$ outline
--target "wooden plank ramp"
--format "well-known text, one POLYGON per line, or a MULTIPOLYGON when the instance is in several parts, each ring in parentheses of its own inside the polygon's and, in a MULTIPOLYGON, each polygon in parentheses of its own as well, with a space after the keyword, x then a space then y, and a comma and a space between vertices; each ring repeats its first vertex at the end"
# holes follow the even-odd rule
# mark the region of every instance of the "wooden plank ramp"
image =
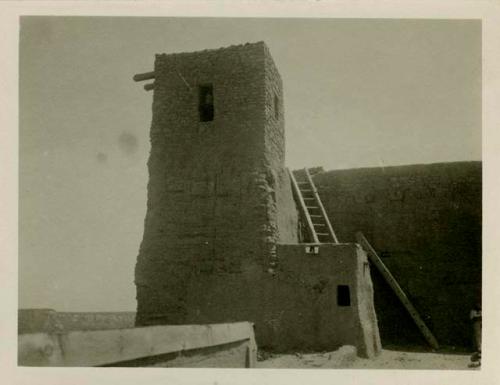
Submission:
POLYGON ((374 249, 363 234, 362 232, 357 232, 356 235, 357 242, 366 250, 369 258, 377 268, 399 299, 412 318, 427 342, 433 349, 438 349, 439 345, 436 339, 423 320, 416 309, 389 270, 382 261, 374 249))

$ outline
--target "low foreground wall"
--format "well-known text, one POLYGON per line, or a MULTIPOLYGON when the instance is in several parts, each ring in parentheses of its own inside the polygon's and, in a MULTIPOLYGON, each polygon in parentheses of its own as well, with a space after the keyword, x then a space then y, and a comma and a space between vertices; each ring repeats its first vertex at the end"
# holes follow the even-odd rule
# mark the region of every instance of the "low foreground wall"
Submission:
POLYGON ((44 333, 22 334, 18 336, 18 366, 57 366, 83 367, 100 366, 161 367, 217 367, 221 368, 240 367, 255 367, 257 350, 252 323, 245 322, 227 324, 155 326, 125 329, 90 331, 76 331, 64 333, 44 333))

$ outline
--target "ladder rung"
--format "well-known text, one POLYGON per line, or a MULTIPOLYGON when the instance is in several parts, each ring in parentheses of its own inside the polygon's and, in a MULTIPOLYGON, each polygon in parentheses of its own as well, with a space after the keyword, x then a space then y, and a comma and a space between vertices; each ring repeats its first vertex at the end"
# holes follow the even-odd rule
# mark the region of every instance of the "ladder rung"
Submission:
POLYGON ((317 233, 318 236, 328 236, 331 234, 325 233, 317 233))
POLYGON ((315 206, 306 206, 307 209, 319 209, 319 207, 315 206))
POLYGON ((302 189, 301 192, 313 192, 313 190, 307 189, 302 189))
POLYGON ((327 226, 325 224, 313 223, 314 226, 327 226))
POLYGON ((297 181, 297 184, 308 184, 309 186, 309 182, 303 182, 297 181))
POLYGON ((303 197, 304 200, 315 200, 315 198, 313 197, 303 197))
POLYGON ((323 218, 322 215, 310 214, 311 219, 313 217, 319 218, 323 218))

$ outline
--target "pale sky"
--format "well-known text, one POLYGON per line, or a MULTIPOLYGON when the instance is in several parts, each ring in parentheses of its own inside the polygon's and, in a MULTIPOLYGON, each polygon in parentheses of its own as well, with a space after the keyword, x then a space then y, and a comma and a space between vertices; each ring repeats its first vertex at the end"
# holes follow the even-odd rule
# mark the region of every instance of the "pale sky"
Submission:
POLYGON ((264 40, 269 48, 284 81, 287 146, 287 164, 293 168, 322 165, 327 169, 456 161, 481 159, 481 26, 479 21, 441 20, 257 19, 82 17, 31 17, 21 21, 20 60, 20 191, 19 307, 48 307, 63 311, 106 311, 135 310, 134 264, 142 237, 145 212, 152 94, 131 80, 133 74, 153 70, 154 54, 193 51, 264 40))

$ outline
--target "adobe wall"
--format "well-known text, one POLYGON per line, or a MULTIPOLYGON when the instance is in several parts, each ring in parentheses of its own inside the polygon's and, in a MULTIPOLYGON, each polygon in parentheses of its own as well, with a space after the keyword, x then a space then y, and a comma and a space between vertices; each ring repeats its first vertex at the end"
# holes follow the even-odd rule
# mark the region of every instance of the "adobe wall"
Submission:
POLYGON ((264 110, 266 122, 265 136, 264 138, 266 169, 271 180, 270 186, 274 186, 275 191, 271 191, 271 203, 270 207, 274 210, 273 215, 277 218, 276 223, 276 228, 272 242, 293 243, 298 241, 298 212, 293 197, 290 178, 285 167, 285 151, 286 147, 285 138, 284 103, 283 86, 281 77, 276 67, 268 48, 264 44, 265 86, 265 103, 264 110))
POLYGON ((288 297, 294 308, 289 314, 290 319, 286 322, 288 334, 282 339, 295 348, 309 348, 313 350, 332 350, 344 345, 355 345, 359 355, 365 357, 374 357, 380 353, 381 345, 376 314, 373 301, 374 295, 367 255, 357 244, 323 244, 318 247, 318 254, 307 253, 304 245, 279 245, 278 252, 283 265, 280 272, 283 280, 288 286, 284 292, 288 293, 293 292, 297 299, 288 297), (351 302, 349 306, 338 306, 338 285, 349 286, 351 302))
MULTIPOLYGON (((481 162, 458 162, 451 163, 329 171, 317 174, 313 177, 334 228, 341 242, 354 241, 355 231, 362 231, 406 292, 441 345, 471 346, 471 327, 468 315, 480 293, 481 277, 481 162)), ((375 303, 383 344, 425 344, 413 322, 376 269, 372 269, 372 276, 375 289, 375 303)))
POLYGON ((332 351, 343 345, 356 345, 359 356, 374 357, 380 352, 380 341, 373 301, 373 291, 366 254, 356 244, 322 244, 317 255, 306 253, 306 245, 280 245, 276 248, 279 261, 273 274, 266 274, 249 264, 239 275, 228 275, 223 279, 215 275, 204 275, 195 280, 189 281, 187 301, 190 305, 188 319, 196 319, 198 323, 219 322, 235 322, 245 320, 255 323, 255 330, 257 342, 260 348, 281 352, 288 351, 332 351), (337 285, 348 285, 350 289, 351 306, 341 307, 337 305, 337 285))
POLYGON ((136 325, 173 324, 196 324, 247 321, 254 322, 259 346, 277 351, 334 349, 344 344, 356 345, 361 356, 374 356, 381 350, 373 304, 373 293, 364 253, 355 245, 322 245, 318 255, 305 254, 305 245, 298 245, 298 218, 288 174, 284 166, 285 156, 284 112, 282 80, 267 48, 262 42, 216 50, 156 56, 153 113, 149 166, 148 202, 144 235, 137 260, 135 277, 138 305, 136 325), (201 87, 213 88, 213 121, 200 121, 199 108, 201 87), (349 285, 353 302, 342 308, 336 306, 337 284, 349 285))
MULTIPOLYGON (((269 272, 277 265, 276 246, 277 241, 297 242, 297 214, 293 204, 289 180, 284 167, 283 98, 280 79, 263 42, 213 50, 156 56, 149 167, 148 200, 144 234, 136 264, 135 279, 137 290, 137 325, 198 323, 198 318, 191 310, 189 286, 209 275, 222 282, 233 279, 240 280, 244 271, 269 272), (212 121, 200 121, 198 109, 199 99, 199 87, 208 84, 213 85, 214 117, 212 121)), ((238 293, 233 291, 234 313, 238 314, 238 293)))

